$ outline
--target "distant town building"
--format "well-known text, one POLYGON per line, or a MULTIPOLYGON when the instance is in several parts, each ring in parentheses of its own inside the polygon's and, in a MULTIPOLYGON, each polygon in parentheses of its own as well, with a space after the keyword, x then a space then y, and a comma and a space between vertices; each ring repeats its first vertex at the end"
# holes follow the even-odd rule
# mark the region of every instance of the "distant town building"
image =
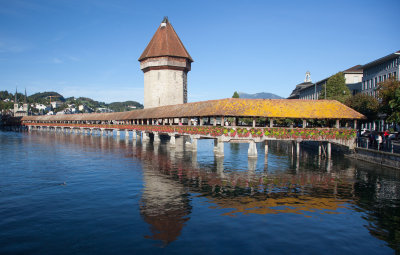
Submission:
POLYGON ((140 67, 144 74, 144 108, 148 108, 167 105, 171 105, 187 103, 187 74, 191 69, 192 58, 187 51, 167 18, 165 17, 147 46, 138 60, 140 63, 140 67))
POLYGON ((96 112, 103 113, 114 112, 110 109, 108 108, 98 107, 100 108, 96 108, 96 112))
POLYGON ((376 90, 379 83, 383 82, 392 77, 395 77, 395 79, 399 80, 400 66, 400 51, 398 51, 393 53, 373 61, 366 64, 362 66, 363 70, 362 89, 362 93, 364 93, 377 97, 376 90))
POLYGON ((17 117, 28 116, 29 104, 28 106, 27 100, 26 89, 25 92, 25 99, 23 104, 21 106, 18 102, 17 95, 17 88, 16 90, 14 102, 14 108, 13 113, 14 117, 17 117))
POLYGON ((51 105, 53 109, 60 107, 63 103, 59 101, 53 101, 55 102, 51 102, 51 105))
MULTIPOLYGON (((288 99, 303 99, 312 100, 319 99, 321 92, 329 77, 314 83, 311 82, 310 72, 306 72, 306 77, 304 82, 297 85, 295 89, 292 92, 288 99)), ((357 65, 343 71, 342 71, 345 77, 346 84, 353 95, 361 92, 361 83, 363 75, 362 65, 357 65)))
POLYGON ((79 111, 82 112, 89 113, 94 112, 92 111, 94 110, 89 107, 85 105, 79 105, 78 108, 79 111))
POLYGON ((46 111, 50 110, 50 107, 43 104, 34 104, 34 108, 40 111, 46 111))

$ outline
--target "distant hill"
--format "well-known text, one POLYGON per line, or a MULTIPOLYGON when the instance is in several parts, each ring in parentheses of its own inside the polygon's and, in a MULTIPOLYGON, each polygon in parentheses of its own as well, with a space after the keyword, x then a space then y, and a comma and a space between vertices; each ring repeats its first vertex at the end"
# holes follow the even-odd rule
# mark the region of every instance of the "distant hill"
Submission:
POLYGON ((51 100, 52 102, 57 101, 65 102, 65 98, 60 94, 56 92, 39 92, 41 93, 36 93, 32 95, 28 96, 28 101, 34 103, 32 102, 38 103, 42 103, 44 104, 50 101, 50 97, 51 95, 51 100))
POLYGON ((284 97, 281 97, 275 94, 271 93, 262 92, 253 94, 243 93, 245 92, 240 92, 238 93, 240 98, 255 99, 281 99, 284 97))
POLYGON ((126 101, 124 102, 114 102, 109 104, 108 107, 109 108, 114 111, 116 112, 127 111, 135 109, 142 109, 143 107, 143 105, 135 101, 126 101))

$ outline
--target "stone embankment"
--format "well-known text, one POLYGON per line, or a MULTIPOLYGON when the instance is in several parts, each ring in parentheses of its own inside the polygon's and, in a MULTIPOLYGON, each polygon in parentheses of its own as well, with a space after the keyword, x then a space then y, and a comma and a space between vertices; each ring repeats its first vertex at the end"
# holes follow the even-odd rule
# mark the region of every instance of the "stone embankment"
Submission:
POLYGON ((354 153, 348 154, 347 156, 351 158, 357 159, 387 167, 395 168, 400 170, 400 154, 387 152, 379 151, 370 149, 362 148, 358 147, 354 149, 354 153))

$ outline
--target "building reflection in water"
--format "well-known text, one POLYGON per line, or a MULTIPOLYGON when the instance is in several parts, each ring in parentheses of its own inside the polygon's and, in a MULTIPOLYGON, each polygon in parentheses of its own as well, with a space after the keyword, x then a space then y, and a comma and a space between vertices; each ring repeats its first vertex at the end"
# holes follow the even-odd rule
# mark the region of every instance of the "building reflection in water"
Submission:
MULTIPOLYGON (((150 234, 145 234, 148 239, 160 240, 164 245, 178 239, 191 213, 191 193, 207 198, 211 208, 224 210, 224 215, 231 216, 242 214, 282 214, 287 213, 303 215, 305 217, 312 217, 316 214, 336 214, 347 208, 366 213, 365 219, 369 222, 366 226, 371 235, 388 242, 390 247, 398 249, 400 230, 400 206, 396 206, 393 201, 400 201, 400 172, 393 170, 379 170, 362 162, 348 161, 344 159, 326 160, 304 150, 300 160, 290 155, 291 148, 284 144, 269 144, 269 153, 277 157, 285 157, 288 168, 277 170, 267 166, 258 171, 256 161, 251 158, 248 162, 248 171, 234 171, 224 168, 224 159, 217 157, 206 163, 197 161, 198 154, 191 151, 183 138, 176 138, 176 147, 170 147, 164 139, 159 145, 150 141, 143 143, 139 140, 126 142, 112 137, 91 137, 83 135, 69 135, 38 132, 39 141, 53 146, 58 143, 67 144, 76 144, 84 150, 101 150, 101 153, 118 153, 140 161, 143 168, 144 187, 141 200, 140 212, 145 222, 150 225, 150 234)), ((240 157, 240 148, 238 144, 231 144, 231 153, 240 157)), ((270 157, 269 162, 274 161, 270 157)))

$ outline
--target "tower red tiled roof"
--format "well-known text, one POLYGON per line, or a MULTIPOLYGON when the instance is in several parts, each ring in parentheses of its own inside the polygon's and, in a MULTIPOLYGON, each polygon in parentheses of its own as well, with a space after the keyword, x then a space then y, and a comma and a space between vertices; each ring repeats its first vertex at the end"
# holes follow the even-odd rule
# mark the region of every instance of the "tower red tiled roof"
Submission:
POLYGON ((156 57, 167 56, 187 58, 191 63, 193 60, 185 48, 183 44, 172 26, 169 22, 167 18, 164 19, 152 38, 150 42, 147 46, 138 60, 141 61, 150 58, 156 57))

